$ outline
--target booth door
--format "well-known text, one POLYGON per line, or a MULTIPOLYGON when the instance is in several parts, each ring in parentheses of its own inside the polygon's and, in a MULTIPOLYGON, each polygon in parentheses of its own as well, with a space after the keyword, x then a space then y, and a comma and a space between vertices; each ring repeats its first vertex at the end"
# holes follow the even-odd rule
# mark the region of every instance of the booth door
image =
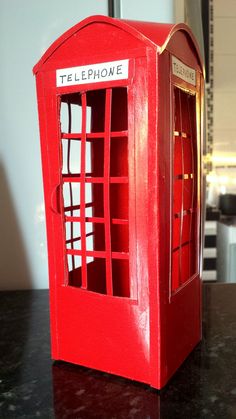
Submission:
POLYGON ((200 190, 200 140, 199 136, 200 114, 200 76, 197 75, 197 86, 189 86, 181 80, 173 77, 172 91, 173 121, 173 134, 170 148, 173 158, 173 165, 170 170, 171 182, 171 202, 170 211, 172 232, 170 258, 171 272, 169 284, 169 304, 165 307, 166 333, 166 340, 162 353, 168 369, 163 372, 164 382, 170 377, 192 350, 201 338, 201 290, 199 250, 200 244, 200 205, 201 201, 200 190))
POLYGON ((198 174, 197 156, 198 152, 197 143, 196 116, 196 96, 195 92, 187 91, 177 86, 173 86, 174 100, 173 164, 173 215, 172 223, 173 227, 172 246, 172 293, 174 293, 185 284, 197 275, 199 275, 199 228, 198 213, 199 209, 198 192, 199 187, 198 182, 199 175, 198 174))
MULTIPOLYGON (((65 274, 58 286, 56 309, 58 336, 56 358, 115 373, 142 381, 147 381, 148 375, 149 344, 148 331, 148 310, 144 303, 137 299, 135 243, 135 189, 131 184, 134 180, 134 149, 128 125, 128 110, 132 106, 127 87, 114 87, 60 95, 60 123, 62 201, 64 230, 65 274)), ((144 96, 140 90, 140 103, 144 96)))
POLYGON ((127 88, 119 88, 96 90, 61 96, 62 162, 63 160, 62 174, 65 223, 65 241, 68 271, 67 284, 71 286, 105 295, 124 297, 130 298, 131 294, 129 279, 129 252, 128 245, 129 241, 128 200, 128 138, 127 105, 127 88))

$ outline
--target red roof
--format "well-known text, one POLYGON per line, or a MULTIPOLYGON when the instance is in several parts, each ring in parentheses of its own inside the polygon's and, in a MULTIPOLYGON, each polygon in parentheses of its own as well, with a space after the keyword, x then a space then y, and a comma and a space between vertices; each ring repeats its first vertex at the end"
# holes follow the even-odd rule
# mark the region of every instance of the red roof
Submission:
POLYGON ((34 75, 38 72, 40 68, 49 58, 54 52, 58 48, 71 37, 76 33, 86 26, 97 22, 101 22, 113 25, 129 33, 140 40, 142 40, 145 44, 156 48, 160 54, 165 48, 173 34, 179 30, 184 31, 190 36, 198 54, 200 57, 199 49, 196 40, 188 26, 184 24, 169 24, 149 22, 126 20, 117 19, 100 15, 95 15, 87 18, 75 25, 58 38, 47 50, 33 69, 34 75))

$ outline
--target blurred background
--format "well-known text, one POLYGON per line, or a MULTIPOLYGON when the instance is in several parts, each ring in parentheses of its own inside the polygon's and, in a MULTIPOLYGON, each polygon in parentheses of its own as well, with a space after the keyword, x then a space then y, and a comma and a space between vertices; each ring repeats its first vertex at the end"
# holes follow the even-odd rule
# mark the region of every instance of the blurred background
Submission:
POLYGON ((236 0, 167 0, 148 0, 141 2, 130 0, 99 0, 89 0, 85 2, 81 0, 43 0, 39 2, 35 0, 0 0, 1 99, 0 103, 1 125, 0 150, 0 290, 48 288, 47 254, 42 177, 35 82, 32 72, 32 68, 53 41, 69 28, 89 15, 100 14, 136 20, 176 23, 185 21, 189 24, 198 40, 205 61, 206 73, 206 121, 204 155, 206 201, 206 213, 203 279, 207 281, 219 281, 234 282, 236 278, 236 225, 234 216, 236 212, 236 124, 236 82, 234 78, 236 73, 236 0))

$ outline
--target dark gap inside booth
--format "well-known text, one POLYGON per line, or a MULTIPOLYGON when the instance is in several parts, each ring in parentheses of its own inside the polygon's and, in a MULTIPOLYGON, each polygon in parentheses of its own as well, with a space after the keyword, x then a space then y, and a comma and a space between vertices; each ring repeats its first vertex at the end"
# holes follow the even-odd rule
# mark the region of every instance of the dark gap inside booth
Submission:
POLYGON ((128 214, 129 185, 128 180, 128 123, 127 88, 117 88, 94 90, 81 93, 66 94, 61 96, 60 122, 61 128, 61 146, 63 195, 65 222, 65 244, 67 255, 68 285, 78 287, 82 287, 83 260, 86 260, 87 290, 100 293, 107 294, 107 266, 111 266, 112 296, 130 297, 129 260, 129 237, 128 214), (111 102, 109 107, 109 94, 111 94, 111 102), (86 254, 86 259, 81 257, 86 254))

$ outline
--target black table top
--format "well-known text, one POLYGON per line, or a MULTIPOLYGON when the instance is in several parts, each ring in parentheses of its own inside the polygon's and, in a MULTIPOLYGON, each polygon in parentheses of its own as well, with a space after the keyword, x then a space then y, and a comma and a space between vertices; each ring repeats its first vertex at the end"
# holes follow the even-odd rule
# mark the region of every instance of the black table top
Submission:
POLYGON ((204 302, 203 331, 203 340, 190 355, 164 389, 160 392, 145 385, 122 378, 62 362, 52 362, 50 358, 48 291, 17 291, 0 293, 0 418, 58 418, 120 418, 157 419, 232 418, 236 418, 236 284, 204 284, 203 289, 204 302))

